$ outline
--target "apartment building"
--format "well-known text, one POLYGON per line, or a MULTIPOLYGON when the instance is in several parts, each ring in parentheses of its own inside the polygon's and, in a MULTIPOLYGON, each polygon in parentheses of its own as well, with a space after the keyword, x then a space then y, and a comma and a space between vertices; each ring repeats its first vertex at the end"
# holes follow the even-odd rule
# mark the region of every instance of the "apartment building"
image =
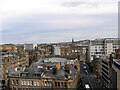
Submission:
POLYGON ((25 43, 24 46, 24 50, 35 50, 33 49, 37 48, 38 45, 36 44, 29 44, 25 43))
POLYGON ((53 55, 54 53, 54 47, 52 45, 46 44, 42 44, 38 45, 38 50, 39 50, 41 55, 53 55))
POLYGON ((17 51, 15 45, 11 44, 3 44, 5 45, 0 45, 0 51, 12 51, 16 52, 17 51))
POLYGON ((114 88, 114 90, 116 90, 120 89, 120 59, 115 59, 113 60, 112 71, 112 88, 114 88))
POLYGON ((108 56, 111 54, 116 52, 114 51, 119 48, 120 48, 120 46, 118 42, 118 39, 116 38, 103 38, 105 39, 101 39, 89 40, 88 56, 88 58, 87 62, 91 62, 93 59, 93 57, 94 55, 99 56, 105 56, 103 55, 108 56))
POLYGON ((73 65, 69 64, 68 62, 68 65, 66 59, 62 58, 48 58, 44 60, 44 59, 39 60, 39 61, 32 64, 31 65, 29 68, 25 68, 27 69, 23 72, 11 72, 9 75, 9 87, 12 89, 19 89, 17 88, 26 89, 30 89, 28 88, 34 89, 38 89, 49 88, 54 90, 59 88, 77 88, 77 84, 80 74, 79 76, 80 67, 78 63, 73 63, 73 65))
POLYGON ((93 66, 93 72, 95 76, 99 79, 101 78, 101 59, 100 58, 95 56, 93 62, 92 60, 93 66))
POLYGON ((101 63, 101 76, 102 80, 101 78, 102 86, 106 88, 111 88, 112 86, 112 78, 111 80, 112 76, 112 68, 113 58, 112 53, 109 58, 105 57, 106 58, 102 58, 101 63))
POLYGON ((71 55, 69 54, 73 51, 71 51, 71 47, 69 45, 65 45, 63 46, 62 44, 61 49, 61 54, 62 56, 71 55))
POLYGON ((22 53, 18 53, 8 52, 10 53, 5 52, 7 53, 1 56, 1 61, 3 62, 0 63, 1 69, 1 80, 4 80, 5 81, 5 85, 6 83, 7 85, 8 75, 11 71, 16 71, 20 69, 20 67, 23 67, 21 69, 23 69, 28 66, 29 66, 29 56, 27 52, 22 53))

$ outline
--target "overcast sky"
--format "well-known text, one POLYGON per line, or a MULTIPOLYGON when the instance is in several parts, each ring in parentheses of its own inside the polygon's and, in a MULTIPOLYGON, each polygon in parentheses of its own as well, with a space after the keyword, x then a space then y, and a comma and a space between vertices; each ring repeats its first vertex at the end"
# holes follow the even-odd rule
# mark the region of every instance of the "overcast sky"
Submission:
POLYGON ((0 8, 2 8, 0 11, 0 33, 2 43, 47 43, 56 42, 71 41, 72 37, 75 40, 92 39, 101 38, 114 38, 118 37, 118 1, 120 0, 0 0, 0 8))

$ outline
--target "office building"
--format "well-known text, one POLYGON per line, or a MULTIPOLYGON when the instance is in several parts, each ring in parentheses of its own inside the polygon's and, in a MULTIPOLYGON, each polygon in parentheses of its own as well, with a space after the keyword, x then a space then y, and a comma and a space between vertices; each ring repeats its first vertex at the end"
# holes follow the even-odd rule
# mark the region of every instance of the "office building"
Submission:
POLYGON ((112 71, 112 88, 114 88, 114 90, 116 90, 120 89, 120 59, 115 59, 113 60, 112 71))
POLYGON ((115 53, 115 50, 119 48, 120 48, 120 46, 118 42, 118 39, 116 38, 103 38, 105 39, 101 39, 89 40, 88 54, 88 58, 87 62, 91 62, 93 59, 94 55, 99 56, 108 56, 113 53, 115 53))

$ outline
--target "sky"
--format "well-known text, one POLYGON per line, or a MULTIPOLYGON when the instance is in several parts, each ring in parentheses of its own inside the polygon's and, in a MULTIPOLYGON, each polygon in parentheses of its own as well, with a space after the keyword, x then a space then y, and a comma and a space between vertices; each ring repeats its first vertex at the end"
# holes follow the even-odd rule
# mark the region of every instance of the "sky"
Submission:
POLYGON ((0 42, 3 43, 16 43, 14 44, 23 43, 48 43, 72 41, 71 40, 73 37, 75 41, 81 40, 91 39, 102 38, 117 38, 118 36, 118 1, 120 0, 0 0, 0 37, 0 42))

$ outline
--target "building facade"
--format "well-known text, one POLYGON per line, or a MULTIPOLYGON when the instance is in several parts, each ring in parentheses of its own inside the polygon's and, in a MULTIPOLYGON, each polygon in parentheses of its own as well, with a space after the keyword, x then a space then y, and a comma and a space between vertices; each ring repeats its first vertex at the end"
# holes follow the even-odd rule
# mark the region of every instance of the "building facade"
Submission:
POLYGON ((105 39, 101 39, 89 40, 88 56, 88 60, 86 61, 91 62, 93 59, 94 55, 99 56, 108 56, 113 53, 115 53, 115 50, 119 48, 120 48, 120 46, 118 42, 118 39, 116 38, 109 38, 111 39, 107 38, 109 39, 106 38, 105 39))
POLYGON ((112 71, 112 88, 116 89, 116 90, 120 89, 120 59, 115 59, 113 60, 112 71))
MULTIPOLYGON (((26 89, 30 88, 34 89, 38 89, 49 88, 55 90, 56 88, 60 89, 58 88, 77 88, 79 78, 80 74, 79 71, 80 73, 80 68, 79 64, 75 62, 74 64, 73 62, 73 65, 65 63, 66 62, 61 61, 62 59, 62 57, 60 61, 62 62, 49 61, 49 58, 46 58, 48 59, 44 59, 48 61, 41 60, 32 64, 32 65, 23 72, 11 72, 11 74, 9 76, 9 82, 8 84, 11 89, 19 89, 17 88, 26 89)), ((58 58, 54 58, 55 61, 55 59, 57 60, 58 58)))
MULTIPOLYGON (((8 75, 10 72, 19 70, 21 66, 24 67, 22 66, 26 67, 29 66, 29 57, 28 53, 25 52, 25 53, 17 55, 18 54, 6 54, 1 56, 1 59, 2 61, 0 65, 1 67, 1 80, 4 80, 6 85, 7 85, 8 77, 8 75)), ((23 67, 22 69, 24 69, 23 67)))
POLYGON ((93 72, 96 77, 100 79, 101 77, 101 59, 98 57, 94 57, 94 59, 92 63, 93 63, 93 72))
POLYGON ((108 57, 102 58, 101 65, 101 78, 102 86, 106 88, 111 88, 112 86, 112 67, 113 59, 111 54, 109 58, 106 58, 108 57))

